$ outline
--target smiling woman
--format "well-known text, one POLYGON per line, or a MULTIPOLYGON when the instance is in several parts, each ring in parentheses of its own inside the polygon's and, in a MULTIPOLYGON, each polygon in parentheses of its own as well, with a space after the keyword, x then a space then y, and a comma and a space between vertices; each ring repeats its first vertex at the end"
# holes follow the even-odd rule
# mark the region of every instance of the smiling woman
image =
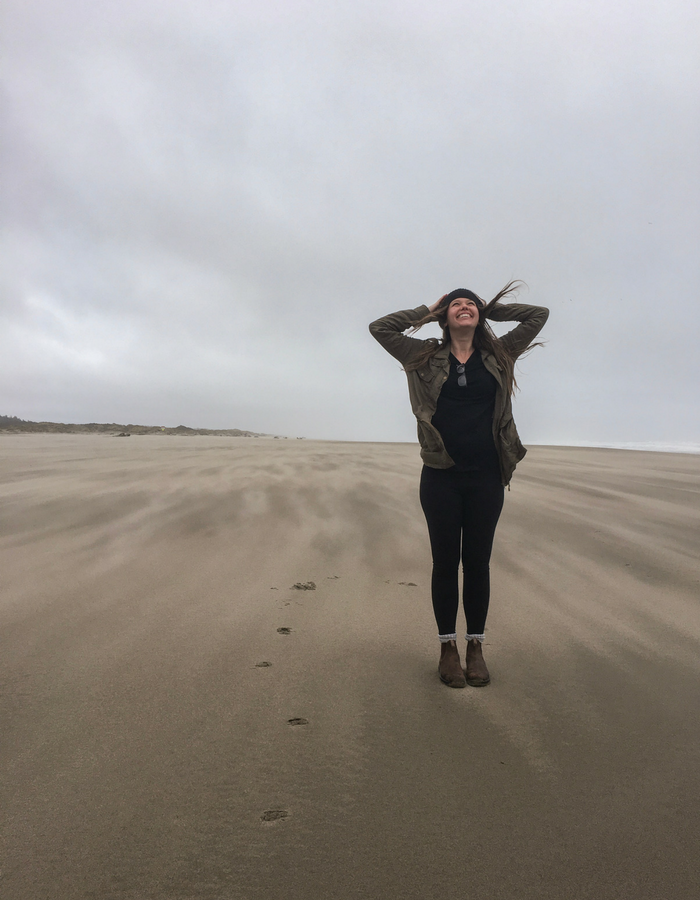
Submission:
POLYGON ((515 468, 526 452, 520 441, 512 416, 511 397, 515 388, 514 366, 516 359, 537 345, 532 342, 547 320, 548 310, 542 307, 500 302, 516 292, 520 283, 511 281, 488 304, 469 289, 456 289, 431 305, 388 315, 370 324, 370 331, 386 350, 402 363, 407 374, 412 408, 417 420, 423 467, 419 497, 427 520, 433 560, 431 592, 441 649, 438 675, 449 687, 485 686, 491 679, 481 651, 490 596, 489 564, 494 535, 503 504, 505 486, 509 484, 515 468), (466 679, 462 669, 456 642, 456 619, 459 603, 458 568, 461 559, 463 567, 463 602, 467 625, 466 679), (442 339, 420 340, 403 334, 436 320, 442 328, 442 339), (520 323, 500 339, 495 336, 486 319, 520 323))

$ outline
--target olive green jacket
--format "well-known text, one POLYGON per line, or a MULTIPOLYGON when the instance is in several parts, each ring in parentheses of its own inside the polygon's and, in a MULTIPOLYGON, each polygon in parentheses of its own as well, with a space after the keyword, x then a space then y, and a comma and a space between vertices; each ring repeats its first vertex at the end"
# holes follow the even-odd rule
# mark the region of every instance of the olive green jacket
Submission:
MULTIPOLYGON (((416 418, 422 459, 427 466, 440 469, 450 468, 454 463, 445 448, 441 435, 431 422, 441 389, 449 374, 449 345, 441 347, 420 369, 407 371, 410 402, 416 418)), ((503 486, 508 485, 517 464, 527 453, 520 440, 513 419, 510 397, 504 388, 503 373, 494 356, 482 349, 481 353, 485 368, 496 378, 497 386, 493 422, 493 436, 499 460, 503 486)), ((410 364, 424 348, 428 341, 406 336, 404 332, 429 315, 429 309, 424 305, 416 309, 397 312, 378 319, 369 325, 370 332, 381 345, 404 366, 410 364)), ((514 303, 495 305, 488 314, 488 318, 495 321, 517 321, 519 325, 498 340, 508 353, 517 358, 535 338, 547 320, 550 311, 543 307, 514 303)))

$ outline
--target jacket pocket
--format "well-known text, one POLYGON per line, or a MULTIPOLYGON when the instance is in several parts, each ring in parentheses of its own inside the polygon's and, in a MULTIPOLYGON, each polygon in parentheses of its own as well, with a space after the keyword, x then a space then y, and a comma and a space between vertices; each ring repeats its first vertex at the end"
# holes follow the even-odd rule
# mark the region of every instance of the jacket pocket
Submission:
POLYGON ((428 384, 432 383, 434 379, 436 374, 436 370, 427 363, 419 369, 416 370, 416 373, 422 382, 428 384))
POLYGON ((521 442, 512 416, 509 416, 506 420, 501 423, 499 434, 500 440, 502 444, 505 456, 510 458, 515 461, 518 461, 524 457, 526 451, 521 442))
POLYGON ((420 420, 417 420, 417 430, 419 442, 422 449, 430 453, 446 453, 445 448, 440 435, 436 428, 420 420))

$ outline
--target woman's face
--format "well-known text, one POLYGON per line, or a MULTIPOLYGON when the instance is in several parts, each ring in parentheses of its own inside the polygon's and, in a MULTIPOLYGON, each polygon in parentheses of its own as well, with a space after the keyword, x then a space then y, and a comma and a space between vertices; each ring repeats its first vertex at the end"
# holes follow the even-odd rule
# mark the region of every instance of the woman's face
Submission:
POLYGON ((478 324, 479 318, 479 312, 477 304, 473 300, 466 298, 457 298, 450 303, 447 310, 447 324, 450 329, 458 329, 466 327, 474 328, 478 324))

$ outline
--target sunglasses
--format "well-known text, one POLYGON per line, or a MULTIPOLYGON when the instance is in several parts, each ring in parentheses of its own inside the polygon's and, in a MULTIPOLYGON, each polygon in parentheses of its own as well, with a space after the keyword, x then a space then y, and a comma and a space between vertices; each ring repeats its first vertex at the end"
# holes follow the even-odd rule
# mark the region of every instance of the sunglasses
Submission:
POLYGON ((459 387, 467 387, 467 379, 465 373, 465 364, 459 364, 456 368, 458 375, 457 381, 459 387))

